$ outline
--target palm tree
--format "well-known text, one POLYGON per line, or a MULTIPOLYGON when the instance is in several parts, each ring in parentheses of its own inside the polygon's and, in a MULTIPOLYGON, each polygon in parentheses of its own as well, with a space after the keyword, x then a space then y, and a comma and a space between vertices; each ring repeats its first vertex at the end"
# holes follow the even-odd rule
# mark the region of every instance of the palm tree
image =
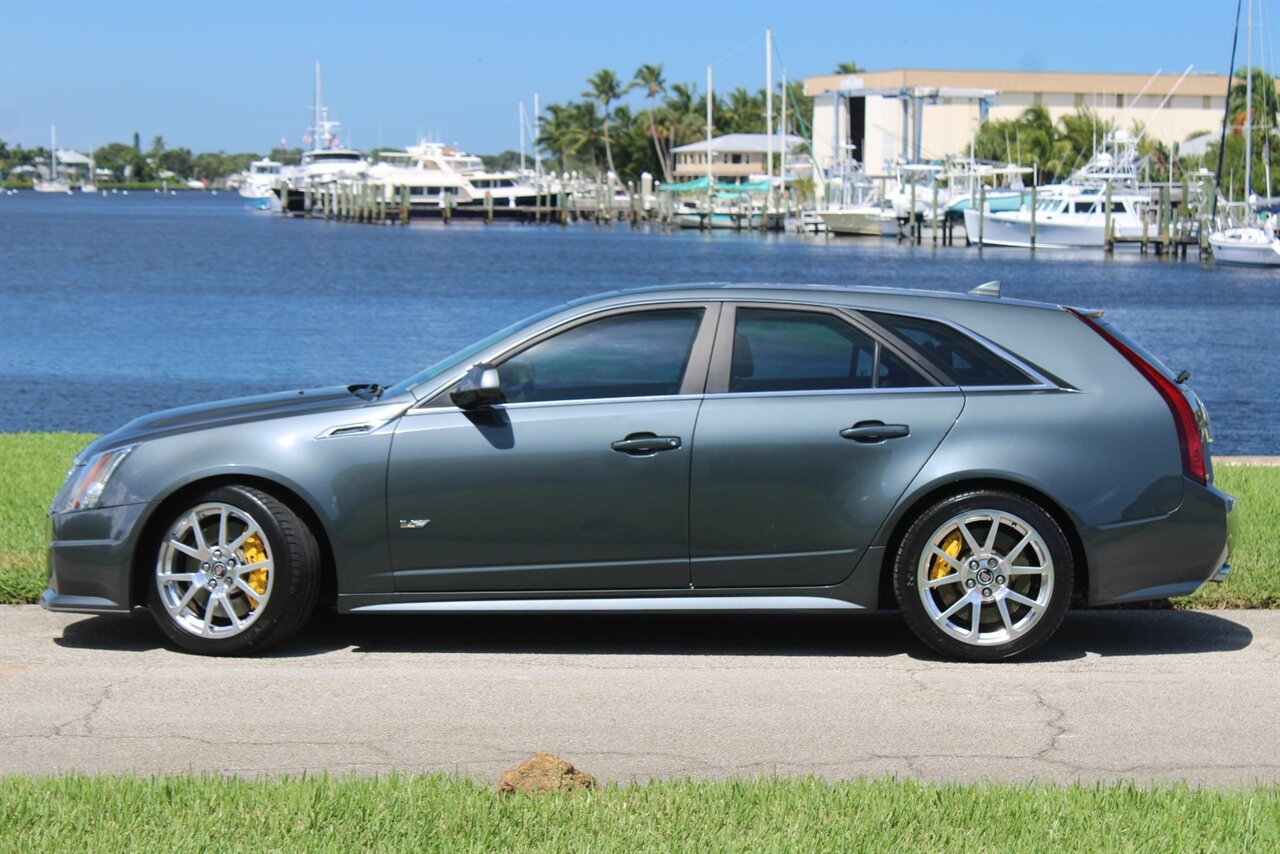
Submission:
POLYGON ((858 74, 866 71, 866 69, 860 66, 854 61, 840 63, 836 68, 834 74, 858 74))
MULTIPOLYGON (((1277 113, 1280 108, 1280 93, 1277 92, 1274 80, 1262 69, 1254 68, 1252 72, 1253 80, 1253 98, 1251 124, 1256 132, 1260 128, 1272 129, 1276 127, 1277 113)), ((1233 134, 1242 135, 1245 122, 1245 105, 1247 94, 1247 76, 1244 70, 1236 71, 1236 79, 1229 90, 1228 109, 1233 134)))
POLYGON ((630 84, 624 87, 615 73, 608 69, 602 69, 587 80, 589 88, 582 93, 583 97, 591 98, 601 106, 603 115, 603 139, 608 167, 610 172, 616 173, 613 160, 609 134, 610 104, 620 99, 631 87, 630 84))
POLYGON ((662 65, 645 64, 638 68, 633 77, 633 84, 645 89, 650 105, 648 112, 649 134, 652 140, 665 181, 671 182, 670 168, 659 140, 656 122, 656 97, 666 91, 666 82, 662 75, 662 65))
POLYGON ((568 172, 568 156, 573 144, 573 104, 564 105, 549 104, 546 109, 546 114, 540 120, 541 135, 536 139, 536 145, 545 147, 559 158, 561 173, 568 172))

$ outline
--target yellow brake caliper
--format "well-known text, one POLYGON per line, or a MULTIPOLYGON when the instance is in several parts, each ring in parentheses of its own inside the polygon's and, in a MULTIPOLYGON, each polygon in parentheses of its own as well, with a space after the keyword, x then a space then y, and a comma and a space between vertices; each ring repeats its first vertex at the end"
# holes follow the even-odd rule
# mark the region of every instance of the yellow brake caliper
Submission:
MULTIPOLYGON (((246 539, 241 549, 242 556, 245 563, 251 565, 265 561, 267 557, 264 546, 258 535, 255 534, 246 539)), ((245 579, 248 586, 261 596, 266 592, 268 573, 266 569, 260 567, 249 572, 245 579)))
MULTIPOLYGON (((954 560, 960 553, 962 542, 962 538, 958 531, 950 533, 939 548, 954 560)), ((951 565, 941 557, 935 557, 929 572, 929 579, 934 580, 947 576, 953 572, 951 565)))

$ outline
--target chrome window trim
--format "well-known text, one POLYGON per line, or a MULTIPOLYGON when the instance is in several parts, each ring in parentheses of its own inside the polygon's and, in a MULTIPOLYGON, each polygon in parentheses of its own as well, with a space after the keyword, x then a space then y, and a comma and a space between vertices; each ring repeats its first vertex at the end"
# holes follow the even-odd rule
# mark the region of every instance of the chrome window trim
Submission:
MULTIPOLYGON (((891 394, 935 394, 943 392, 950 393, 961 393, 965 390, 958 386, 921 386, 902 388, 838 389, 762 391, 756 392, 727 392, 709 393, 705 395, 706 399, 777 397, 820 396, 824 397, 846 395, 891 394)), ((1016 387, 1020 390, 1026 390, 1022 387, 1016 387)))
MULTIPOLYGON (((509 403, 497 403, 485 408, 489 411, 519 410, 544 407, 575 406, 598 404, 612 404, 638 402, 659 402, 679 400, 697 400, 710 396, 699 393, 690 394, 656 395, 633 397, 591 398, 550 401, 536 401, 509 403)), ((417 407, 404 414, 410 416, 443 413, 455 413, 465 411, 458 407, 451 406, 417 407)))

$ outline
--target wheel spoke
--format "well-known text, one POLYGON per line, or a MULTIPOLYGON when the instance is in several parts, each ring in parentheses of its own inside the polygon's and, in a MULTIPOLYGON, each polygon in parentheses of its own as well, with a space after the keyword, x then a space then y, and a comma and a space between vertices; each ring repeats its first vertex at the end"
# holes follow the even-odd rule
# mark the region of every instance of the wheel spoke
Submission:
POLYGON ((171 605, 166 604, 166 609, 172 615, 176 617, 180 616, 185 610, 187 606, 195 595, 202 588, 196 584, 191 584, 182 596, 178 602, 171 605))
POLYGON ((202 625, 202 634, 207 637, 212 635, 214 612, 215 606, 218 601, 217 597, 211 594, 206 603, 202 625))
POLYGON ((979 632, 982 607, 982 600, 976 596, 972 596, 971 625, 969 633, 972 637, 977 637, 979 632))
POLYGON ((1041 614, 1045 609, 1044 605, 1019 593, 1012 589, 1006 589, 1005 594, 1007 598, 1017 603, 1027 606, 1037 615, 1041 614))
POLYGON ((924 586, 929 589, 953 583, 958 584, 961 577, 959 572, 954 572, 950 574, 936 579, 930 579, 926 580, 924 586))
POLYGON ((197 548, 202 555, 208 552, 208 545, 201 530, 199 518, 193 510, 188 516, 188 521, 191 527, 197 548))
POLYGON ((227 507, 223 506, 220 512, 218 536, 217 542, 220 547, 227 547, 227 530, 229 514, 227 507))
POLYGON ((945 621, 965 607, 973 599, 972 594, 967 594, 958 600, 944 611, 940 613, 936 619, 939 621, 945 621))
POLYGON ((265 569, 270 570, 272 562, 269 559, 252 564, 246 564, 238 565, 234 571, 238 577, 259 569, 265 569))
POLYGON ((1000 525, 1003 520, 1003 516, 999 514, 993 514, 991 525, 983 548, 984 553, 990 554, 993 550, 1000 525))
POLYGON ((159 582, 163 584, 178 582, 194 583, 198 577, 198 573, 163 573, 158 575, 159 582))
POLYGON ((935 545, 931 547, 931 554, 935 557, 943 560, 954 570, 958 572, 962 570, 960 562, 935 545))
POLYGON ((1023 537, 1012 549, 1006 553, 1004 560, 1010 567, 1033 538, 1034 532, 1028 531, 1023 537))
POLYGON ((969 549, 971 554, 976 554, 983 550, 977 543, 969 529, 966 523, 962 521, 957 523, 958 528, 969 549))
POLYGON ((251 599, 251 609, 257 607, 265 596, 255 590, 241 578, 235 579, 235 586, 244 594, 251 599))
POLYGON ((234 628, 238 631, 243 627, 242 622, 236 614, 227 593, 224 589, 219 595, 219 603, 223 611, 230 620, 234 628))
POLYGON ((199 560, 203 557, 202 553, 198 550, 182 543, 176 539, 170 538, 169 543, 170 547, 183 554, 193 559, 199 560))
POLYGON ((1039 566, 1012 566, 1006 567, 1004 571, 1007 576, 1047 575, 1051 568, 1047 565, 1039 566))
POLYGON ((1007 632, 1012 636, 1017 633, 1014 627, 1007 606, 1006 601, 1003 597, 996 600, 997 607, 1001 618, 1007 632))
POLYGON ((257 525, 250 519, 244 531, 231 543, 227 544, 226 548, 230 551, 234 552, 241 548, 246 541, 252 536, 261 532, 257 525))

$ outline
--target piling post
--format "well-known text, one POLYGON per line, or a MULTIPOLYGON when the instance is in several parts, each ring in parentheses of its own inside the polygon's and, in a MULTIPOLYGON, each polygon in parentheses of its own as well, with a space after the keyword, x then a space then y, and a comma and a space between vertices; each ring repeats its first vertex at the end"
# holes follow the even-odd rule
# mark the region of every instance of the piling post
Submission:
POLYGON ((1036 249, 1037 231, 1037 187, 1034 178, 1031 189, 1030 212, 1030 248, 1033 253, 1036 249))
POLYGON ((442 199, 442 220, 445 225, 451 223, 452 199, 452 190, 445 188, 442 199))
POLYGON ((1166 253, 1169 247, 1172 216, 1172 208, 1169 185, 1167 183, 1161 187, 1161 217, 1163 221, 1161 225, 1161 242, 1166 253))
POLYGON ((938 185, 936 179, 932 184, 931 223, 931 235, 932 243, 936 246, 938 242, 938 185))
POLYGON ((493 199, 491 190, 486 190, 484 198, 485 216, 485 224, 487 225, 492 223, 494 214, 493 209, 493 199))
POLYGON ((984 242, 986 203, 986 189, 985 184, 981 184, 979 194, 979 212, 978 219, 979 223, 978 240, 978 245, 980 252, 983 247, 984 242))
POLYGON ((1105 186, 1105 198, 1104 202, 1105 208, 1104 241, 1106 251, 1109 252, 1113 250, 1114 246, 1114 237, 1112 215, 1112 184, 1110 179, 1107 179, 1105 186))

